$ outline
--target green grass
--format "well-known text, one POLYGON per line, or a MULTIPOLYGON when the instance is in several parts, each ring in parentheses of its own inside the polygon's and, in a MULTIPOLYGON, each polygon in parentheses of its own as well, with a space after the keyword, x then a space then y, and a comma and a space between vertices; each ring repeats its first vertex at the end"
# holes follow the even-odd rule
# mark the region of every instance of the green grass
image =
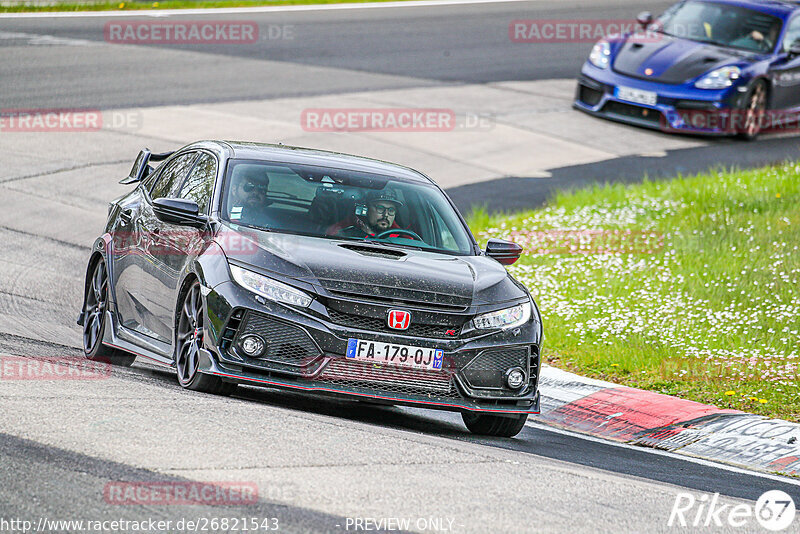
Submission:
POLYGON ((508 237, 524 245, 528 251, 510 271, 534 292, 545 322, 545 360, 554 365, 585 375, 729 408, 800 421, 800 401, 797 366, 800 347, 800 165, 793 163, 745 172, 725 171, 629 186, 609 185, 561 194, 542 210, 492 216, 482 209, 474 210, 469 221, 482 245, 490 237, 508 237))
POLYGON ((276 0, 272 1, 266 0, 181 0, 141 1, 102 1, 86 3, 73 3, 67 2, 50 5, 37 5, 27 4, 0 6, 0 12, 45 12, 68 11, 105 11, 109 10, 120 11, 128 10, 173 9, 221 8, 240 7, 250 7, 280 5, 322 4, 353 3, 379 2, 396 0, 276 0))

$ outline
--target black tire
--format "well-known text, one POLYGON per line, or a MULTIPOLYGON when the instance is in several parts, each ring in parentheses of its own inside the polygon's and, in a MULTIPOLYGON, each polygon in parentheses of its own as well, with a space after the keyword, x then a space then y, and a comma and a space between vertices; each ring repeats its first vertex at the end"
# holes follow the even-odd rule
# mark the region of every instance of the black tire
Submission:
POLYGON ((199 351, 203 343, 204 307, 200 290, 200 283, 195 280, 182 294, 178 316, 174 359, 178 376, 178 382, 183 388, 195 391, 220 395, 230 395, 236 388, 236 384, 222 381, 219 377, 208 375, 198 372, 199 360, 199 351))
POLYGON ((105 261, 101 258, 96 263, 87 280, 83 314, 83 350, 86 358, 93 361, 107 362, 113 365, 129 367, 135 360, 135 355, 104 345, 102 341, 106 326, 106 313, 108 305, 108 279, 105 261))
POLYGON ((744 100, 744 105, 741 110, 743 117, 742 131, 738 132, 738 138, 748 141, 752 141, 756 139, 761 132, 761 121, 767 109, 767 84, 760 80, 755 82, 748 92, 744 100))
POLYGON ((465 425, 473 434, 497 437, 513 437, 520 433, 528 418, 528 414, 523 414, 510 416, 506 416, 467 412, 462 412, 462 418, 465 425))

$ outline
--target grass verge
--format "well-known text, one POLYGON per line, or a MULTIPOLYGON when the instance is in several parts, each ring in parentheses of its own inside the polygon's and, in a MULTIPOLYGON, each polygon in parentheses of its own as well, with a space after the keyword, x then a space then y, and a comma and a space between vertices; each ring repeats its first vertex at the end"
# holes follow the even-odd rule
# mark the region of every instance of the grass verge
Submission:
POLYGON ((50 5, 36 5, 32 4, 8 5, 0 6, 0 13, 80 11, 117 11, 163 9, 194 9, 217 8, 248 7, 290 5, 357 3, 393 1, 398 0, 278 0, 274 1, 264 0, 163 0, 159 1, 132 1, 91 2, 73 3, 67 2, 50 5))
POLYGON ((511 239, 525 246, 527 253, 509 270, 531 289, 541 309, 545 328, 545 361, 576 373, 720 406, 800 422, 800 400, 797 371, 800 343, 800 162, 742 172, 717 172, 631 186, 614 184, 561 194, 543 209, 515 214, 490 215, 478 208, 468 221, 482 245, 490 236, 511 239))

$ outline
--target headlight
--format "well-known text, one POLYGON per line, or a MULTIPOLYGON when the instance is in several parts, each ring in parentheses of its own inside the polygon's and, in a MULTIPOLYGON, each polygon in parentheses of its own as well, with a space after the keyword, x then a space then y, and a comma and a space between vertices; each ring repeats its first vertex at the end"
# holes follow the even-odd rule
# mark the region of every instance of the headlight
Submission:
POLYGON ((235 281, 241 286, 270 300, 286 304, 302 307, 309 307, 313 299, 308 295, 301 291, 283 283, 248 270, 238 267, 234 265, 230 265, 231 272, 235 281))
POLYGON ((608 67, 610 62, 611 47, 608 42, 603 40, 595 44, 589 56, 589 62, 599 68, 604 69, 608 67))
POLYGON ((695 87, 702 89, 723 89, 731 86, 740 77, 741 71, 739 67, 729 66, 717 69, 707 74, 695 83, 695 87))
POLYGON ((531 317, 531 305, 529 301, 512 307, 501 310, 480 315, 473 319, 473 324, 476 329, 499 329, 497 328, 508 329, 518 327, 528 322, 531 317))

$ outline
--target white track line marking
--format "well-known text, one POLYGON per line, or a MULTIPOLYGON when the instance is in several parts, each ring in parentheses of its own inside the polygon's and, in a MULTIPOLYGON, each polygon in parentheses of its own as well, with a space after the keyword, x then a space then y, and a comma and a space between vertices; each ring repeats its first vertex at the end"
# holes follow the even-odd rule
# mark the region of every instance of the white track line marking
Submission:
POLYGON ((175 15, 208 15, 283 12, 324 11, 365 9, 427 7, 480 4, 510 3, 538 1, 542 0, 410 0, 402 1, 364 3, 320 4, 248 7, 229 8, 151 10, 107 11, 63 12, 5 13, 0 13, 0 19, 23 18, 70 18, 93 17, 167 17, 175 15))
POLYGON ((608 440, 589 435, 553 427, 544 424, 527 421, 526 426, 549 432, 560 434, 589 441, 617 447, 632 450, 669 457, 673 459, 683 460, 694 463, 750 476, 754 476, 797 486, 800 486, 800 481, 792 478, 749 470, 722 463, 720 463, 704 459, 648 447, 636 446, 625 443, 608 440))
POLYGON ((0 40, 27 40, 29 45, 62 46, 94 46, 99 43, 80 39, 62 38, 49 35, 45 35, 14 32, 4 32, 0 31, 0 40))

